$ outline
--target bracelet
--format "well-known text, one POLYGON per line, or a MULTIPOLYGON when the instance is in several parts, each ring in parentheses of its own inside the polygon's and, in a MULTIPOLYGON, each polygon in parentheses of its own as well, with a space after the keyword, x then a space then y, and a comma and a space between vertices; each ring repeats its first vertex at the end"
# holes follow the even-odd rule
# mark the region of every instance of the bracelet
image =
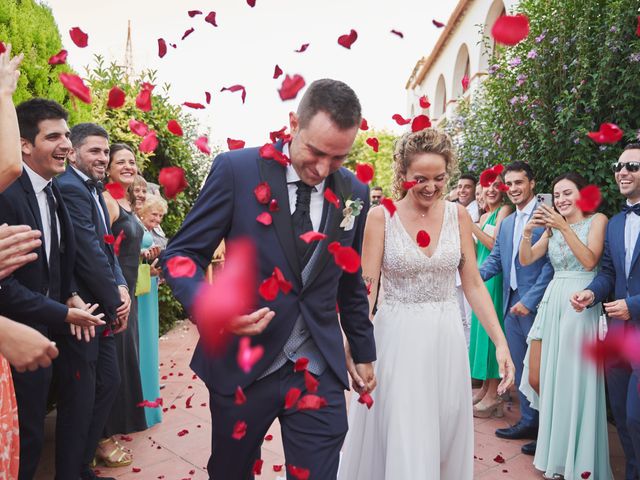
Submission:
POLYGON ((527 236, 526 235, 522 235, 522 238, 526 240, 531 240, 532 236, 531 235, 527 236))

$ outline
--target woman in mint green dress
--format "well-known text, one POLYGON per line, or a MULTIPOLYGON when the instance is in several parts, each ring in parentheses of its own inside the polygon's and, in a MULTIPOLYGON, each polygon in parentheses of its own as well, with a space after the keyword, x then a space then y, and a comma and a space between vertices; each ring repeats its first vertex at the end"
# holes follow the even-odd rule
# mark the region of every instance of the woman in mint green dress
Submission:
POLYGON ((529 344, 520 389, 539 412, 539 427, 534 466, 544 472, 545 478, 581 479, 584 472, 590 472, 590 478, 604 480, 613 479, 610 467, 603 368, 583 358, 582 349, 585 343, 592 342, 597 338, 601 306, 597 305, 577 314, 571 306, 569 300, 572 294, 583 289, 593 278, 603 250, 607 218, 601 214, 583 213, 576 203, 580 197, 579 191, 586 186, 586 182, 579 174, 569 173, 557 178, 553 184, 554 209, 541 205, 524 229, 519 254, 521 264, 526 265, 548 253, 555 273, 538 308, 538 312, 528 337, 529 344), (531 230, 539 225, 549 228, 552 234, 546 233, 531 247, 531 230))
MULTIPOLYGON (((474 313, 471 322, 469 354, 471 373, 471 378, 483 380, 483 386, 473 397, 474 404, 473 415, 479 417, 502 416, 502 400, 497 394, 497 388, 500 381, 496 356, 495 347, 474 313)), ((477 240, 477 263, 479 267, 491 253, 500 223, 511 213, 511 207, 503 205, 503 193, 498 189, 503 180, 499 176, 489 187, 483 187, 482 195, 486 212, 480 219, 479 225, 473 224, 473 233, 477 240)), ((502 328, 504 329, 503 321, 502 286, 503 278, 501 274, 485 282, 488 291, 491 297, 502 328)))

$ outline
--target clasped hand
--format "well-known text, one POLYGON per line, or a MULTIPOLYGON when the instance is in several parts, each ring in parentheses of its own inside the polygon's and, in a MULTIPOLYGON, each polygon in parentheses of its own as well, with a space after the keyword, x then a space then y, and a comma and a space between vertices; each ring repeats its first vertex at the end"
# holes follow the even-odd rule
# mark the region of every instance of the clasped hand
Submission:
POLYGON ((347 369, 352 380, 352 387, 358 394, 371 393, 376 388, 377 382, 374 371, 373 363, 362 363, 356 364, 352 356, 348 342, 345 342, 345 352, 347 369))

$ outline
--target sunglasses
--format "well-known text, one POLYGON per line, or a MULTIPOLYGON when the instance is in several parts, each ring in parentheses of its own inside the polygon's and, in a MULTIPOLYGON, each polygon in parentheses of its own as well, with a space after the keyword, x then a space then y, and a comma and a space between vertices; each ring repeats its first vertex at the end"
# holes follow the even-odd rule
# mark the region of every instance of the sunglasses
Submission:
POLYGON ((612 168, 615 173, 619 172, 624 168, 626 168, 628 172, 633 173, 638 172, 640 169, 640 162, 633 161, 631 162, 618 162, 612 163, 612 168))

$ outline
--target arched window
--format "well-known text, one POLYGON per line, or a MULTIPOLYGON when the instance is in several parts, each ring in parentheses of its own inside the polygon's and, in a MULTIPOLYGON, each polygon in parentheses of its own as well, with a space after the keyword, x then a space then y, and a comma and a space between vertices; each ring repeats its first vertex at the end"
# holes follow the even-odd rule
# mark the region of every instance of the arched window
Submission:
POLYGON ((444 81, 444 75, 440 75, 436 87, 436 91, 432 107, 434 112, 434 119, 438 119, 445 113, 447 100, 445 79, 444 81))
POLYGON ((483 44, 480 53, 480 71, 485 73, 488 69, 490 60, 495 50, 495 41, 491 35, 491 30, 497 19, 506 13, 505 5, 504 5, 503 0, 494 0, 494 1, 488 11, 484 26, 484 33, 483 44))
POLYGON ((452 92, 452 98, 458 99, 464 92, 462 81, 465 76, 466 75, 469 80, 471 76, 470 67, 469 52, 466 44, 462 44, 458 52, 458 53, 454 69, 452 92))

